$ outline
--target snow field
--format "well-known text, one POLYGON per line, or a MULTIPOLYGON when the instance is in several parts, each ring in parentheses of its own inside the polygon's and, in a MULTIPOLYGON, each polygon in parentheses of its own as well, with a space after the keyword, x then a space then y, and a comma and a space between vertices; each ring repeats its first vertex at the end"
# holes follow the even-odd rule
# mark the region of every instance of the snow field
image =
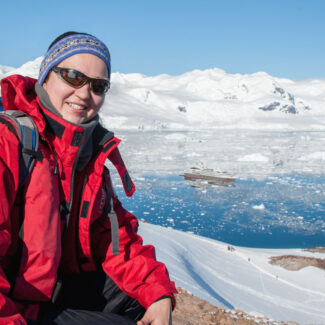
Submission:
POLYGON ((324 271, 313 267, 308 267, 298 271, 290 271, 268 263, 270 256, 287 255, 319 256, 323 254, 314 254, 295 249, 270 250, 233 247, 234 250, 228 250, 228 244, 167 228, 145 223, 140 223, 140 233, 144 239, 145 244, 154 244, 157 252, 157 258, 166 264, 172 278, 176 284, 197 296, 208 301, 213 304, 222 305, 229 309, 237 308, 250 313, 261 313, 265 316, 280 321, 296 321, 302 324, 312 323, 317 324, 325 323, 325 288, 324 271))

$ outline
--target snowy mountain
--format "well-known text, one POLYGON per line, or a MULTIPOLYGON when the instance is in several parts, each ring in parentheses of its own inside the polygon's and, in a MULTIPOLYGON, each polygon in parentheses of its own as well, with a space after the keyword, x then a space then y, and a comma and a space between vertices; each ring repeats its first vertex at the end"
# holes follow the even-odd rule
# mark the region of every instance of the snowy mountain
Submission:
POLYGON ((42 56, 36 59, 37 60, 27 62, 20 67, 19 68, 15 68, 6 66, 1 66, 0 64, 0 79, 4 78, 3 77, 15 74, 18 74, 35 78, 37 78, 39 72, 39 68, 42 60, 42 56))
MULTIPOLYGON (((238 128, 305 129, 325 129, 325 110, 323 104, 325 100, 325 80, 309 80, 296 82, 291 80, 275 78, 264 72, 259 72, 249 75, 229 74, 218 68, 202 71, 196 70, 177 76, 171 76, 166 74, 150 77, 140 74, 132 74, 112 73, 112 86, 102 110, 102 116, 105 123, 110 129, 159 130, 165 129, 178 130, 191 130, 209 128, 238 128)), ((0 79, 7 75, 16 73, 36 77, 42 57, 28 63, 16 69, 0 67, 0 79)))
POLYGON ((13 67, 0 65, 0 76, 5 74, 9 74, 10 72, 11 71, 16 69, 13 67))

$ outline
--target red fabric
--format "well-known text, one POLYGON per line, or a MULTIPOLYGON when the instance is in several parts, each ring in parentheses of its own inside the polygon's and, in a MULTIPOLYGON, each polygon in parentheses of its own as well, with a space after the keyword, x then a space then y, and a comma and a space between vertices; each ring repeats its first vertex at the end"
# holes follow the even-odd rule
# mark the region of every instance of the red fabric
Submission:
MULTIPOLYGON (((80 147, 70 145, 76 133, 84 132, 82 128, 72 125, 42 108, 34 91, 35 79, 15 75, 1 80, 1 85, 4 109, 14 109, 23 111, 30 115, 36 123, 42 140, 39 146, 45 159, 36 162, 32 172, 26 181, 25 191, 23 196, 25 212, 24 227, 24 242, 21 263, 13 294, 8 298, 10 286, 5 274, 9 269, 16 253, 18 234, 18 211, 16 194, 18 189, 19 175, 18 163, 20 152, 18 142, 6 125, 0 124, 0 282, 0 324, 25 324, 25 319, 37 317, 37 302, 50 300, 55 283, 58 269, 65 274, 73 274, 93 270, 101 263, 104 270, 122 290, 137 300, 146 308, 162 296, 171 296, 174 300, 173 293, 177 292, 174 283, 169 280, 168 273, 164 265, 156 260, 153 246, 142 246, 142 239, 137 234, 138 221, 134 216, 123 208, 118 198, 114 197, 114 210, 119 221, 120 255, 112 256, 110 219, 104 214, 106 200, 105 183, 103 177, 105 160, 110 157, 122 177, 127 171, 117 148, 120 141, 116 138, 110 139, 103 147, 111 141, 110 149, 101 151, 82 172, 78 172, 73 176, 73 167, 80 147), (66 201, 71 211, 69 225, 62 247, 61 240, 62 223, 60 212, 60 203, 66 201), (53 135, 47 126, 42 113, 44 113, 65 127, 63 134, 60 138, 53 135), (18 300, 31 301, 22 305, 18 300), (54 173, 57 165, 59 174, 54 173)), ((135 188, 132 182, 132 188, 127 194, 131 196, 135 188)))

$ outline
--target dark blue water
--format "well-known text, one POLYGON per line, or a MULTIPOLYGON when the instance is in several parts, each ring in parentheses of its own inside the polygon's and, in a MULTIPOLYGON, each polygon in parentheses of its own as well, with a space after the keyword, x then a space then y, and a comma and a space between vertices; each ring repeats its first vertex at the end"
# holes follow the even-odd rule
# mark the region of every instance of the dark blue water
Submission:
POLYGON ((173 228, 222 241, 234 245, 265 248, 311 248, 317 246, 325 246, 325 175, 294 174, 290 175, 273 176, 263 180, 250 179, 246 180, 236 180, 233 186, 222 186, 200 183, 193 187, 180 176, 160 177, 151 175, 140 178, 134 180, 137 188, 135 195, 131 198, 126 198, 120 187, 116 189, 125 207, 132 212, 139 218, 151 223, 173 228))

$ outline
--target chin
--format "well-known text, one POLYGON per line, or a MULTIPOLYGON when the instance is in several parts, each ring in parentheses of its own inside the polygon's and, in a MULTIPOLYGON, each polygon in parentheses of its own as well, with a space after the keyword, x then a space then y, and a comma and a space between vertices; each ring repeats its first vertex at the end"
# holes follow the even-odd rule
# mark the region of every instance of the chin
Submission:
POLYGON ((65 117, 63 114, 62 118, 71 123, 77 124, 81 124, 85 122, 86 121, 86 117, 76 116, 66 115, 65 117))

